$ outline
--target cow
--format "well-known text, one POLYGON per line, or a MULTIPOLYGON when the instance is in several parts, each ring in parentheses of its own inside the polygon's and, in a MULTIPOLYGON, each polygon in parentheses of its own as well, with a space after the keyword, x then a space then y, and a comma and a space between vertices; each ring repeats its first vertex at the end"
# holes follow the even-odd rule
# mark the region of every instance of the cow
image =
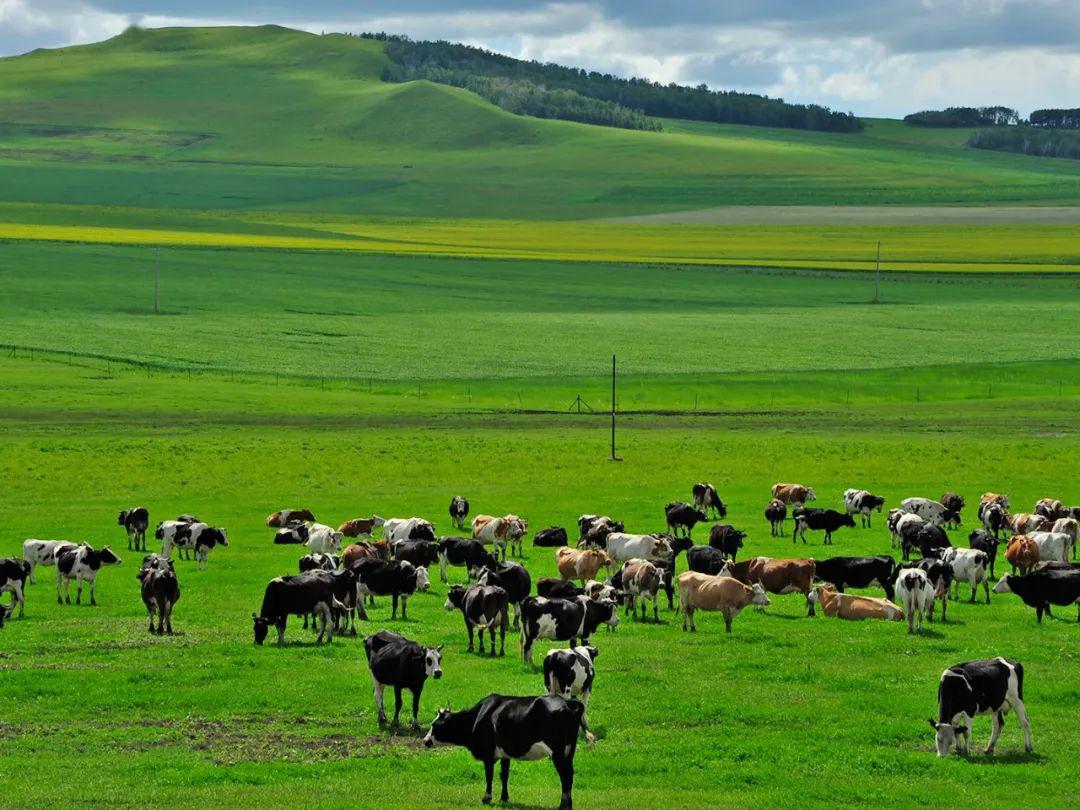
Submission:
POLYGON ((274 537, 274 544, 279 545, 298 545, 307 544, 310 538, 310 529, 308 525, 303 523, 298 523, 285 528, 278 529, 274 537))
POLYGON ((724 519, 727 515, 726 505, 721 501, 715 488, 711 483, 697 483, 692 488, 693 505, 712 514, 715 519, 724 519))
POLYGON ((889 600, 841 593, 827 586, 818 586, 811 593, 809 598, 813 602, 821 604, 824 614, 828 617, 834 617, 850 620, 878 619, 882 620, 901 621, 905 618, 903 609, 889 600))
POLYGON ((816 573, 816 565, 814 560, 805 558, 787 559, 774 559, 766 557, 754 557, 729 566, 729 575, 748 585, 761 584, 768 593, 780 595, 798 592, 807 597, 808 615, 814 616, 813 604, 809 599, 816 573))
POLYGON ((901 511, 920 516, 925 522, 935 525, 960 525, 961 519, 959 514, 948 509, 941 503, 928 498, 918 497, 904 499, 900 504, 901 511))
POLYGON ((832 534, 840 528, 845 526, 855 528, 855 521, 850 514, 841 513, 831 509, 816 509, 801 507, 794 510, 793 515, 794 522, 793 537, 793 545, 796 541, 796 537, 801 537, 804 544, 806 543, 805 532, 809 530, 824 530, 824 544, 832 544, 832 534))
POLYGON ((408 562, 395 560, 363 559, 353 564, 348 570, 354 572, 356 577, 357 609, 362 620, 369 620, 364 605, 364 597, 380 595, 392 597, 392 609, 391 620, 396 619, 399 599, 401 603, 402 621, 407 619, 407 600, 418 588, 419 570, 408 562))
POLYGON ((1036 532, 1046 531, 1053 523, 1041 515, 1026 513, 1016 513, 1008 516, 1008 524, 1011 531, 1014 535, 1025 534, 1036 532))
POLYGON ((341 533, 344 537, 355 538, 370 538, 376 528, 381 528, 384 524, 384 520, 376 514, 366 518, 356 518, 345 521, 339 526, 337 531, 341 533))
POLYGON ((532 581, 529 572, 520 564, 513 562, 503 562, 493 567, 485 566, 479 569, 477 580, 478 585, 502 587, 506 592, 508 600, 513 609, 513 625, 515 629, 519 627, 520 621, 520 609, 522 601, 530 595, 532 581))
POLYGON ((158 617, 156 634, 162 635, 166 632, 170 635, 174 633, 171 621, 172 611, 181 594, 172 560, 152 554, 145 558, 136 578, 141 582, 141 596, 149 616, 149 633, 154 634, 154 618, 156 613, 158 617))
POLYGON ((468 538, 445 536, 440 538, 437 545, 438 549, 440 569, 440 578, 443 583, 447 583, 447 566, 466 567, 467 581, 472 579, 472 572, 484 566, 495 568, 498 564, 498 558, 487 551, 479 541, 468 538))
POLYGON ((336 571, 341 565, 341 558, 335 555, 321 554, 309 554, 300 558, 298 562, 298 568, 300 573, 316 570, 331 571, 336 571))
POLYGON ((402 540, 428 540, 434 543, 437 539, 433 524, 427 520, 417 517, 409 518, 394 518, 386 520, 383 525, 384 537, 391 545, 402 540))
POLYGON ((330 620, 332 609, 347 609, 335 597, 332 583, 317 572, 311 572, 300 575, 280 577, 271 580, 266 587, 259 615, 252 613, 255 644, 262 646, 272 624, 278 631, 278 644, 283 646, 288 615, 305 616, 312 613, 318 618, 320 626, 316 644, 322 644, 325 637, 327 643, 332 643, 333 627, 330 620))
MULTIPOLYGON (((358 600, 357 587, 357 575, 354 569, 349 568, 338 570, 337 566, 327 567, 325 559, 322 566, 313 565, 309 560, 318 560, 330 555, 309 555, 300 561, 301 573, 318 578, 327 583, 336 602, 331 607, 331 615, 334 632, 346 631, 355 637, 356 633, 354 615, 358 600), (344 627, 340 626, 344 618, 344 627)), ((312 631, 317 630, 318 612, 304 616, 304 629, 307 629, 310 617, 312 631)))
POLYGON ((670 532, 677 537, 681 529, 683 536, 691 537, 693 528, 698 523, 707 520, 707 514, 702 510, 682 502, 670 502, 664 508, 666 524, 670 532))
POLYGON ((146 533, 149 523, 149 512, 146 507, 138 506, 119 511, 118 524, 124 527, 128 538, 128 551, 146 551, 146 533))
POLYGON ((1077 550, 1077 545, 1080 540, 1080 522, 1076 518, 1068 517, 1064 517, 1055 521, 1051 529, 1052 532, 1065 534, 1069 536, 1072 550, 1072 558, 1076 560, 1077 550))
POLYGON ((402 691, 407 688, 412 694, 412 730, 419 731, 418 713, 421 696, 427 678, 438 680, 442 678, 441 657, 442 644, 436 647, 425 647, 398 634, 385 629, 364 638, 364 648, 373 684, 373 689, 380 728, 388 723, 384 703, 384 692, 387 687, 393 687, 395 699, 395 713, 390 728, 398 728, 402 705, 402 691))
POLYGON ((439 559, 439 548, 437 544, 426 540, 407 540, 396 543, 391 550, 392 559, 407 561, 419 569, 437 564, 439 559))
MULTIPOLYGON (((562 697, 567 700, 574 699, 580 700, 587 714, 588 705, 595 676, 595 661, 598 655, 597 648, 588 644, 567 649, 552 649, 546 655, 543 664, 543 679, 549 695, 562 697)), ((582 727, 588 733, 586 718, 583 714, 582 727)))
POLYGON ((979 505, 977 512, 977 517, 982 520, 984 512, 989 505, 996 504, 1000 506, 1004 512, 1007 512, 1011 505, 1011 501, 1009 496, 991 492, 986 492, 981 495, 979 505))
POLYGON ((77 592, 76 605, 81 604, 81 595, 84 581, 89 582, 90 606, 97 606, 95 594, 96 575, 103 566, 121 564, 121 559, 106 546, 97 551, 85 543, 76 547, 64 549, 57 557, 57 604, 71 604, 70 595, 70 580, 77 580, 77 592))
POLYGON ((715 524, 710 528, 709 539, 709 546, 720 551, 728 558, 733 561, 737 558, 738 551, 744 546, 743 541, 747 536, 745 532, 738 530, 733 526, 728 524, 715 524))
POLYGON ((947 757, 955 746, 956 754, 967 755, 971 735, 970 724, 975 716, 988 714, 992 716, 993 729, 985 754, 992 755, 1004 723, 1004 715, 1013 709, 1020 720, 1027 754, 1032 752, 1030 725, 1023 701, 1023 668, 1020 662, 999 657, 960 663, 948 668, 941 675, 938 692, 938 719, 929 718, 929 722, 935 733, 935 744, 938 757, 947 757))
POLYGON ((936 551, 938 549, 951 547, 951 543, 944 529, 938 525, 926 522, 919 524, 910 524, 907 530, 903 534, 901 543, 903 558, 906 562, 910 558, 911 552, 917 550, 922 558, 937 556, 936 551))
POLYGON ((30 565, 30 584, 36 584, 35 570, 38 565, 49 567, 55 565, 59 556, 63 551, 75 548, 78 544, 70 541, 29 539, 23 542, 23 557, 30 565))
POLYGON ((607 546, 606 553, 612 562, 623 562, 633 559, 655 560, 671 557, 673 553, 672 539, 663 535, 643 535, 620 533, 610 533, 607 538, 607 546))
POLYGON ((782 500, 776 499, 772 499, 766 506, 764 512, 765 517, 770 523, 772 537, 784 536, 784 525, 787 515, 787 506, 782 500))
POLYGON ((607 526, 609 532, 616 531, 620 532, 625 531, 625 527, 622 521, 615 521, 610 516, 604 515, 598 515, 584 514, 578 517, 579 537, 578 546, 582 545, 586 538, 590 530, 603 526, 607 526))
POLYGON ((600 522, 587 529, 586 533, 578 545, 579 548, 587 548, 606 549, 608 537, 612 534, 624 532, 624 527, 622 523, 614 523, 600 522))
POLYGON ((905 568, 898 572, 895 582, 895 591, 907 616, 909 629, 909 634, 914 633, 914 621, 918 617, 919 633, 923 628, 923 617, 931 612, 935 599, 936 590, 925 571, 918 568, 905 568))
POLYGON ((776 483, 771 489, 771 493, 773 498, 781 501, 789 506, 798 507, 802 507, 806 502, 816 500, 816 494, 814 490, 800 484, 790 483, 776 483))
POLYGON ((731 632, 733 619, 748 605, 763 607, 771 603, 762 584, 746 585, 729 576, 712 576, 691 571, 679 575, 678 580, 680 607, 683 613, 683 630, 697 631, 694 615, 697 610, 718 611, 722 613, 727 634, 731 632))
POLYGON ((996 539, 998 537, 1009 528, 1009 517, 1004 508, 999 503, 988 503, 980 512, 980 519, 985 529, 991 532, 996 539))
POLYGON ((585 595, 585 588, 577 585, 570 581, 558 578, 544 577, 537 580, 537 595, 546 598, 574 599, 579 596, 585 595))
POLYGON ((30 576, 31 564, 26 560, 13 557, 0 558, 0 592, 9 592, 13 595, 10 605, 10 611, 13 615, 15 606, 19 605, 19 618, 24 617, 25 607, 25 588, 26 580, 30 576))
POLYGON ((1000 579, 994 589, 994 593, 1016 593, 1027 606, 1036 608, 1037 620, 1041 624, 1043 614, 1051 616, 1051 605, 1066 606, 1074 603, 1078 605, 1078 614, 1077 621, 1080 622, 1080 569, 1059 570, 1050 568, 1022 575, 1006 574, 1000 579))
POLYGON ((202 522, 179 524, 176 529, 163 543, 163 555, 171 558, 171 551, 173 546, 192 555, 197 562, 199 568, 205 570, 208 565, 208 557, 211 550, 217 545, 228 546, 226 529, 212 527, 202 522))
POLYGON ((1042 498, 1036 502, 1033 512, 1042 516, 1051 521, 1055 521, 1061 518, 1068 516, 1068 510, 1060 500, 1049 498, 1042 498))
POLYGON ((840 593, 844 593, 846 588, 852 587, 856 588, 881 587, 890 601, 896 598, 893 587, 896 576, 896 563, 893 557, 887 555, 877 556, 847 557, 834 557, 815 562, 816 577, 822 581, 831 585, 840 593))
POLYGON ((347 569, 357 562, 362 559, 378 559, 387 560, 391 558, 389 544, 384 541, 373 542, 361 541, 350 545, 343 550, 340 559, 340 567, 347 569))
POLYGON ((561 798, 559 810, 572 810, 572 790, 574 775, 574 760, 579 729, 584 729, 591 745, 593 738, 584 726, 584 705, 579 701, 550 696, 536 697, 512 697, 492 693, 468 710, 453 713, 448 709, 440 710, 424 740, 424 746, 431 747, 438 743, 466 747, 475 759, 484 763, 486 786, 483 803, 491 803, 495 761, 499 760, 502 787, 501 802, 509 802, 508 786, 510 763, 513 759, 530 761, 550 757, 561 781, 561 798))
POLYGON ((451 501, 449 508, 449 515, 451 519, 453 527, 460 530, 464 529, 464 522, 469 513, 470 509, 468 500, 460 496, 454 496, 451 501))
POLYGON ((917 527, 925 523, 921 517, 898 509, 891 509, 888 515, 887 522, 891 537, 893 548, 901 548, 903 544, 903 539, 906 534, 913 531, 917 531, 917 527))
POLYGON ((287 509, 279 510, 269 515, 266 520, 266 526, 273 528, 285 528, 293 524, 304 522, 314 523, 317 520, 310 510, 306 509, 287 509))
POLYGON ((564 547, 556 551, 556 561, 558 572, 563 579, 577 579, 583 583, 588 580, 595 578, 599 570, 603 568, 610 569, 612 561, 605 551, 594 549, 581 550, 564 547))
POLYGON ((568 545, 568 536, 565 528, 556 526, 541 530, 534 535, 533 544, 536 547, 552 547, 556 548, 568 545))
POLYGON ((1025 535, 1016 535, 1008 543, 1005 555, 1012 568, 1014 575, 1018 570, 1021 575, 1028 573, 1040 560, 1040 554, 1038 546, 1035 541, 1025 535))
POLYGON ((693 546, 687 553, 687 559, 689 570, 711 575, 718 575, 725 569, 725 565, 729 562, 721 550, 710 546, 693 546))
POLYGON ((875 511, 881 514, 886 498, 871 494, 868 490, 858 489, 847 489, 844 493, 844 502, 846 512, 851 515, 859 515, 862 528, 872 528, 871 515, 875 511))
MULTIPOLYGON (((952 492, 945 492, 938 501, 950 512, 959 516, 965 505, 965 500, 962 495, 952 492)), ((959 524, 951 524, 947 524, 949 528, 958 528, 959 524)))
POLYGON ((503 517, 494 517, 487 515, 478 515, 472 522, 472 537, 486 545, 491 545, 501 554, 502 560, 506 560, 508 545, 512 554, 516 552, 515 556, 521 556, 522 550, 522 540, 528 525, 528 521, 515 515, 507 515, 503 517))
POLYGON ((663 578, 662 572, 651 562, 641 559, 634 559, 625 562, 619 573, 619 579, 622 589, 627 595, 627 611, 636 619, 636 607, 640 599, 642 623, 646 620, 646 601, 652 600, 654 609, 654 621, 659 623, 658 610, 658 593, 662 586, 663 578))
MULTIPOLYGON (((934 557, 929 557, 903 563, 897 573, 901 570, 917 568, 925 572, 928 579, 935 589, 935 599, 940 599, 942 612, 941 621, 947 622, 947 610, 953 576, 953 570, 951 566, 934 557)), ((927 618, 933 622, 934 602, 932 602, 927 609, 927 618)))
POLYGON ((309 526, 308 537, 305 543, 310 553, 324 553, 335 554, 339 553, 344 536, 342 532, 338 531, 327 525, 315 523, 309 526))
POLYGON ((1037 531, 1026 534, 1035 541, 1039 548, 1040 561, 1054 561, 1067 562, 1069 558, 1069 550, 1072 544, 1072 539, 1068 534, 1043 531, 1037 531))
POLYGON ((969 534, 969 547, 975 549, 982 551, 987 555, 991 579, 995 577, 995 564, 1000 542, 997 538, 987 531, 976 529, 969 534))
POLYGON ((607 581, 589 580, 581 590, 583 596, 593 601, 602 600, 610 600, 621 604, 625 603, 626 595, 621 589, 620 569, 607 581))
POLYGON ((536 639, 548 639, 558 641, 569 641, 571 647, 588 643, 590 637, 602 623, 613 629, 620 624, 616 601, 603 599, 592 600, 582 596, 572 600, 530 597, 522 602, 522 619, 521 642, 522 658, 525 663, 532 665, 532 650, 536 639))
POLYGON ((985 552, 976 549, 966 548, 946 548, 941 551, 940 558, 952 568, 953 574, 953 586, 959 597, 957 582, 962 581, 968 582, 971 592, 970 603, 974 604, 979 583, 984 587, 986 603, 990 603, 988 574, 989 562, 988 557, 985 552))
POLYGON ((464 618, 469 638, 468 652, 474 651, 474 630, 479 630, 479 654, 484 655, 484 631, 488 631, 490 635, 490 656, 495 657, 495 637, 496 629, 500 630, 500 656, 505 655, 505 636, 508 622, 509 606, 508 595, 502 587, 494 586, 472 585, 468 586, 454 585, 448 589, 445 607, 448 611, 460 610, 464 618))

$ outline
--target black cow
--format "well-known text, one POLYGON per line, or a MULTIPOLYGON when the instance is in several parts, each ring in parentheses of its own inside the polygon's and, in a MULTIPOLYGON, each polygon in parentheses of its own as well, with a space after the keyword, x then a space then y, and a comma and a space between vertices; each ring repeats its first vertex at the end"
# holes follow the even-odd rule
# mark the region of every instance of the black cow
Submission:
POLYGON ((969 535, 969 544, 970 548, 976 549, 984 552, 987 556, 989 563, 989 569, 991 578, 995 578, 994 568, 1000 540, 988 531, 982 530, 974 530, 969 535))
POLYGON ((1076 603, 1078 607, 1078 622, 1080 622, 1080 569, 1063 570, 1046 568, 1025 575, 1005 574, 998 582, 994 589, 995 593, 1014 593, 1020 597, 1025 604, 1036 609, 1037 619, 1041 624, 1043 614, 1051 616, 1051 605, 1064 606, 1076 603))
MULTIPOLYGON (((354 569, 338 570, 334 569, 322 568, 310 569, 306 574, 322 578, 328 584, 338 604, 331 606, 334 632, 348 632, 354 637, 357 633, 354 619, 357 605, 359 601, 357 593, 357 574, 354 569), (341 626, 344 618, 344 627, 341 626)), ((312 628, 315 631, 317 615, 313 613, 311 616, 312 628)), ((308 617, 306 615, 304 628, 307 628, 308 617)), ((316 556, 332 556, 330 555, 312 555, 316 556)), ((359 608, 362 610, 362 601, 359 608)))
POLYGON ((469 502, 464 498, 460 496, 454 496, 449 507, 449 514, 452 520, 452 525, 456 528, 463 529, 465 520, 470 510, 469 502))
POLYGON ((849 557, 835 557, 815 562, 815 576, 825 582, 832 584, 838 592, 844 593, 846 588, 865 588, 874 586, 883 588, 889 601, 895 599, 894 581, 897 566, 895 560, 889 554, 879 556, 849 557))
POLYGON ((25 585, 31 571, 31 563, 24 559, 10 557, 0 559, 0 592, 9 591, 12 595, 12 600, 10 604, 10 612, 14 613, 15 605, 19 604, 19 617, 23 618, 25 607, 25 585))
POLYGON ((686 537, 692 536, 692 529, 696 524, 707 520, 707 514, 702 510, 682 502, 671 502, 666 505, 664 509, 667 526, 673 535, 678 536, 680 528, 686 537))
POLYGON ((478 572, 477 583, 483 586, 497 586, 502 588, 506 591, 509 603, 513 608, 513 625, 515 629, 520 625, 520 603, 529 596, 532 585, 531 575, 521 564, 514 562, 503 562, 494 567, 483 566, 478 572))
POLYGON ((905 561, 909 559, 912 552, 917 550, 923 558, 938 556, 935 550, 952 547, 952 545, 943 527, 928 523, 921 524, 912 524, 903 534, 901 540, 902 554, 905 561))
POLYGON ((774 499, 769 502, 765 508, 764 513, 765 517, 770 523, 772 537, 783 536, 784 532, 783 525, 787 515, 787 504, 783 501, 778 499, 774 499))
POLYGON ((498 563, 497 557, 487 551, 483 544, 474 539, 449 536, 444 536, 438 540, 438 551, 440 567, 440 577, 442 582, 448 582, 446 569, 448 565, 467 568, 467 580, 472 579, 472 572, 484 566, 495 567, 498 563))
POLYGON ((393 544, 391 552, 394 559, 411 563, 416 568, 432 566, 439 561, 439 548, 436 544, 426 540, 404 540, 393 544))
POLYGON ((427 678, 441 679, 442 675, 441 662, 441 644, 437 647, 424 647, 396 633, 386 630, 382 630, 364 639, 364 647, 373 682, 373 688, 380 726, 385 726, 387 721, 384 703, 384 691, 387 686, 394 688, 395 702, 395 713, 391 727, 398 727, 402 701, 402 689, 408 689, 412 694, 412 729, 419 732, 418 713, 422 691, 427 678))
POLYGON ((129 550, 146 551, 146 533, 149 523, 149 513, 147 508, 140 506, 124 510, 119 513, 118 525, 125 527, 128 538, 129 550), (132 545, 134 540, 134 549, 132 545))
POLYGON ((709 546, 720 551, 734 562, 739 549, 743 547, 743 540, 747 537, 746 533, 728 524, 715 524, 710 528, 709 546))
POLYGON ((550 756, 561 781, 562 792, 559 810, 572 810, 572 793, 575 755, 579 730, 583 728, 585 706, 579 701, 550 696, 538 697, 513 697, 491 694, 469 709, 458 713, 440 709, 423 744, 429 748, 437 743, 457 745, 467 748, 475 759, 484 763, 487 788, 482 801, 486 804, 491 802, 495 760, 501 762, 502 802, 509 802, 508 783, 511 759, 534 760, 550 756))
POLYGON ((474 651, 474 628, 479 630, 479 653, 484 654, 484 634, 486 629, 490 634, 490 656, 495 657, 495 633, 498 628, 500 632, 500 656, 505 655, 505 636, 508 622, 509 602, 507 592, 500 587, 475 585, 467 586, 454 585, 449 588, 445 605, 446 610, 460 610, 464 618, 469 638, 468 652, 474 651))
POLYGON ((534 535, 533 544, 536 547, 551 547, 558 548, 568 545, 568 536, 565 528, 554 526, 539 531, 534 535))
POLYGON ((724 519, 727 515, 726 505, 721 501, 715 488, 711 483, 697 483, 692 488, 692 493, 694 505, 712 513, 715 519, 724 519))
POLYGON ((939 757, 947 757, 954 745, 958 754, 967 755, 971 736, 970 724, 974 716, 988 714, 992 716, 993 729, 985 754, 992 754, 1003 727, 1003 716, 1010 710, 1015 710, 1021 724, 1027 754, 1032 752, 1030 727, 1023 701, 1023 667, 1019 662, 998 657, 961 663, 945 669, 940 679, 938 693, 938 719, 929 718, 929 722, 935 733, 936 750, 939 757))
POLYGON ((546 598, 574 599, 585 594, 585 589, 568 580, 557 578, 544 577, 537 580, 537 595, 546 598))
POLYGON ((304 544, 308 542, 310 535, 309 525, 302 523, 297 523, 281 529, 275 533, 274 544, 304 544))
POLYGON ((536 640, 541 638, 559 641, 570 641, 570 647, 588 643, 589 638, 602 623, 614 628, 619 622, 617 603, 611 599, 593 600, 582 597, 572 600, 531 597, 523 601, 521 609, 522 621, 521 640, 523 661, 532 664, 532 649, 536 640))
POLYGON ((316 643, 321 644, 325 636, 328 642, 332 642, 333 629, 330 621, 332 608, 345 608, 334 596, 331 583, 316 572, 311 572, 300 575, 280 577, 271 580, 266 587, 260 614, 252 614, 255 644, 263 645, 271 624, 276 627, 279 635, 278 644, 283 645, 288 615, 301 616, 314 613, 320 619, 321 627, 316 643))
POLYGON ((141 596, 149 616, 149 633, 154 634, 154 617, 156 611, 158 618, 156 634, 161 635, 167 631, 169 635, 173 634, 171 616, 175 603, 179 601, 181 595, 177 577, 174 570, 173 561, 156 554, 152 554, 145 557, 142 566, 136 576, 141 583, 141 596))
POLYGON ((374 558, 365 558, 357 561, 349 568, 356 575, 357 607, 361 620, 368 620, 364 604, 364 597, 379 595, 392 597, 392 619, 396 618, 399 598, 401 602, 402 621, 407 619, 407 600, 417 589, 417 568, 408 562, 395 560, 385 560, 374 558))
POLYGON ((695 546, 687 552, 687 558, 689 570, 714 576, 719 574, 727 560, 724 554, 720 549, 709 546, 695 546))
POLYGON ((835 510, 829 509, 799 507, 793 511, 794 528, 793 533, 793 544, 796 542, 796 538, 801 536, 802 542, 806 544, 805 530, 824 530, 824 544, 832 544, 832 534, 842 527, 855 527, 854 519, 850 514, 842 513, 835 510))
MULTIPOLYGON (((952 566, 934 557, 930 557, 902 563, 900 568, 919 568, 924 571, 935 588, 935 600, 941 599, 942 622, 947 622, 947 607, 949 599, 949 593, 953 579, 953 570, 952 566)), ((927 614, 929 619, 933 622, 933 604, 927 614)))

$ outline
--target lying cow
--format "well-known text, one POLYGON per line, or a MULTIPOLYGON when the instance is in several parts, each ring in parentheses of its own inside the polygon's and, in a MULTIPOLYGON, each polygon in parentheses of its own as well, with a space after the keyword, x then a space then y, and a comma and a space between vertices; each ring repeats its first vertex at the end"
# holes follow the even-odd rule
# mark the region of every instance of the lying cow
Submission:
POLYGON ((469 586, 453 585, 448 590, 445 606, 446 610, 460 610, 464 617, 469 639, 468 652, 474 651, 474 631, 479 630, 479 653, 484 655, 484 632, 488 631, 490 635, 490 656, 495 657, 495 637, 496 629, 500 630, 500 656, 505 655, 505 636, 508 622, 509 606, 508 596, 505 590, 496 586, 473 585, 469 586))
POLYGON ((832 544, 832 534, 840 528, 845 526, 855 528, 855 522, 851 515, 828 509, 797 508, 793 513, 794 524, 793 537, 793 545, 797 537, 801 537, 804 544, 806 543, 805 533, 808 529, 824 531, 824 544, 832 544))
POLYGON ((841 593, 828 586, 817 586, 810 595, 810 600, 821 605, 826 616, 852 620, 877 619, 900 621, 904 619, 904 610, 889 600, 841 593))
POLYGON ((364 639, 364 648, 373 684, 373 689, 380 726, 385 726, 387 722, 383 693, 388 686, 394 688, 395 712, 391 728, 398 727, 402 702, 402 691, 407 688, 412 694, 412 729, 419 731, 418 715, 420 699, 427 678, 438 679, 442 678, 441 659, 442 644, 436 647, 424 647, 396 633, 386 630, 382 630, 364 639))
POLYGON ((120 511, 118 518, 118 525, 123 526, 127 534, 129 550, 140 551, 146 551, 146 533, 149 523, 149 513, 146 507, 138 506, 120 511))
POLYGON ((886 498, 875 495, 864 489, 847 489, 844 493, 845 511, 851 515, 859 515, 862 528, 872 528, 871 515, 875 511, 881 514, 886 498))
POLYGON ((558 572, 563 579, 578 579, 584 584, 587 580, 595 578, 600 569, 610 569, 612 561, 606 552, 595 549, 578 550, 567 547, 556 550, 556 561, 558 572))
POLYGON ((285 528, 293 524, 304 522, 309 522, 313 523, 317 520, 310 510, 306 509, 287 509, 279 510, 269 515, 266 520, 266 526, 273 528, 285 528))
POLYGON ((149 615, 149 625, 148 629, 151 634, 155 633, 154 618, 156 613, 158 618, 156 634, 174 634, 171 619, 172 612, 181 595, 177 577, 175 573, 172 560, 153 554, 145 558, 136 578, 141 582, 141 596, 149 615))
POLYGON ((753 605, 763 607, 769 605, 770 601, 762 585, 758 584, 748 586, 729 576, 711 576, 692 571, 688 571, 678 576, 680 607, 683 612, 683 631, 689 630, 696 632, 695 611, 700 610, 721 612, 724 619, 726 632, 730 634, 733 620, 746 606, 753 605))
POLYGON ((991 755, 1000 736, 1004 715, 1011 710, 1015 711, 1020 721, 1027 754, 1032 752, 1030 725, 1023 701, 1023 668, 1019 662, 998 657, 990 660, 976 660, 951 666, 941 674, 938 693, 938 719, 929 718, 929 722, 935 733, 936 752, 939 757, 947 757, 954 747, 958 754, 967 755, 971 735, 970 724, 975 716, 988 714, 992 716, 993 730, 985 753, 991 755))
POLYGON ((454 496, 451 501, 449 508, 449 513, 453 527, 460 530, 464 529, 464 522, 469 513, 470 509, 469 503, 464 497, 458 496, 454 496))
POLYGON ((568 545, 568 536, 565 528, 554 526, 542 530, 536 533, 532 544, 536 547, 552 547, 556 548, 568 545))
POLYGON ((530 597, 522 603, 522 625, 521 634, 522 658, 525 663, 532 664, 532 650, 536 639, 548 639, 558 641, 569 641, 571 647, 586 643, 602 623, 613 628, 619 624, 617 604, 610 600, 591 600, 583 596, 572 600, 530 597))
POLYGON ((711 513, 715 519, 724 519, 727 515, 726 505, 720 500, 716 488, 710 483, 696 483, 692 488, 693 506, 711 513))
POLYGON ((764 513, 765 518, 769 521, 771 529, 771 535, 774 537, 784 535, 784 525, 787 515, 787 506, 782 500, 774 499, 769 502, 765 508, 764 513))
POLYGON ((60 551, 57 561, 57 604, 71 604, 70 595, 70 582, 74 579, 77 583, 77 592, 76 605, 81 604, 81 595, 84 581, 89 583, 90 605, 97 606, 95 594, 96 576, 103 566, 116 565, 121 563, 121 559, 106 546, 98 551, 86 544, 60 551))
POLYGON ((790 483, 776 483, 771 489, 772 497, 790 506, 801 507, 807 502, 816 500, 816 493, 812 488, 806 487, 800 484, 790 483))

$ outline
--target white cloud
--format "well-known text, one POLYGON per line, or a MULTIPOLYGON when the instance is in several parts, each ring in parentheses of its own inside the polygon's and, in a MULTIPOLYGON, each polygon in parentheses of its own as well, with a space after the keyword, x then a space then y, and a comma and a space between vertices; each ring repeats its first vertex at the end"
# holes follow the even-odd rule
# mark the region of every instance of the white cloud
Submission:
POLYGON ((36 48, 88 43, 108 38, 124 30, 128 24, 127 16, 102 10, 86 3, 59 0, 0 0, 0 53, 13 53, 36 48))

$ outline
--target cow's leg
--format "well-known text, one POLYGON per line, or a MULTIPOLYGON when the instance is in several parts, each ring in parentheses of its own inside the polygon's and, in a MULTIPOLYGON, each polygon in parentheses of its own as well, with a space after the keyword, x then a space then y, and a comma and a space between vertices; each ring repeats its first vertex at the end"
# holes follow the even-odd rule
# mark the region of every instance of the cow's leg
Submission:
POLYGON ((659 623, 658 610, 658 598, 654 598, 653 602, 654 612, 654 622, 658 624, 659 623))
POLYGON ((394 685, 395 697, 395 715, 391 725, 392 728, 399 728, 399 718, 402 705, 402 688, 398 685, 394 685))
POLYGON ((414 731, 420 731, 420 726, 418 722, 418 714, 423 684, 422 684, 414 690, 412 690, 412 718, 411 729, 414 731))
POLYGON ((63 577, 58 566, 56 577, 56 586, 57 600, 58 604, 63 604, 62 591, 62 585, 63 577))
POLYGON ((407 605, 408 595, 403 593, 401 597, 402 619, 403 621, 407 620, 407 605))
POLYGON ((148 629, 151 634, 155 633, 154 624, 155 605, 153 600, 151 600, 146 603, 146 607, 148 611, 149 619, 149 625, 148 629))
POLYGON ((1022 700, 1017 699, 1013 705, 1022 728, 1025 745, 1025 751, 1030 754, 1032 750, 1031 734, 1028 716, 1022 700))
POLYGON ((469 644, 466 652, 472 652, 474 649, 474 630, 472 624, 467 617, 464 620, 465 622, 469 639, 469 644))
POLYGON ((502 790, 500 800, 505 803, 509 802, 508 785, 511 761, 507 758, 500 761, 500 777, 502 790))
POLYGON ((396 590, 392 595, 392 611, 391 620, 395 620, 397 615, 398 599, 398 593, 396 590))
POLYGON ((485 772, 486 790, 481 802, 485 804, 490 804, 492 799, 492 786, 494 774, 494 759, 488 759, 484 761, 485 772))
POLYGON ((985 754, 992 755, 995 747, 1000 736, 1004 723, 1003 712, 999 711, 992 713, 992 732, 987 746, 985 750, 985 754))
POLYGON ((168 635, 173 635, 173 627, 171 623, 171 616, 173 607, 173 603, 170 599, 166 604, 166 626, 168 635))
MULTIPOLYGON (((484 656, 485 653, 485 647, 484 634, 486 628, 482 628, 478 633, 479 639, 479 653, 484 656)), ((491 629, 492 637, 492 655, 494 655, 494 628, 491 629)))
POLYGON ((572 810, 572 792, 574 776, 574 767, 572 755, 568 757, 561 756, 561 752, 556 752, 560 756, 553 756, 552 759, 561 781, 561 798, 559 810, 572 810))
POLYGON ((445 555, 440 555, 439 559, 440 567, 440 579, 442 583, 447 583, 447 559, 445 555))
POLYGON ((807 591, 805 595, 806 597, 808 613, 807 612, 808 617, 814 617, 816 616, 814 604, 810 597, 811 591, 807 591))
POLYGON ((285 642, 285 633, 287 621, 287 616, 283 616, 276 621, 276 625, 278 632, 278 645, 283 646, 285 642))
POLYGON ((372 674, 373 692, 377 708, 377 717, 380 727, 385 726, 387 721, 385 710, 385 685, 379 682, 372 674))
POLYGON ((723 615, 725 623, 725 629, 727 633, 731 633, 732 629, 732 623, 733 617, 729 610, 724 610, 723 615))

